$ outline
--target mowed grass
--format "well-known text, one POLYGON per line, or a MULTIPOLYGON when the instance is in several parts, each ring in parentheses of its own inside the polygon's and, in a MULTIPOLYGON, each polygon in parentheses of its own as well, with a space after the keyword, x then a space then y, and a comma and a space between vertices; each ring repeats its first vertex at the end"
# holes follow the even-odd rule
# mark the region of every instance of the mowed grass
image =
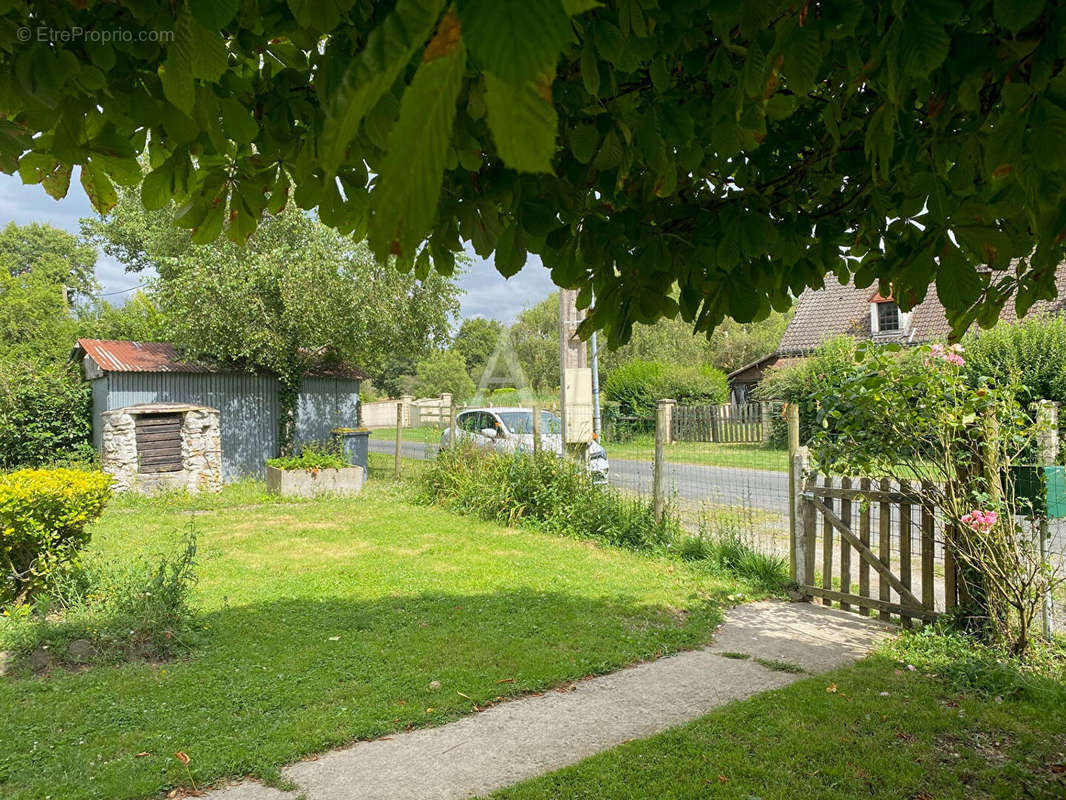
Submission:
MULTIPOLYGON (((723 444, 704 442, 675 442, 665 446, 664 452, 667 462, 695 464, 699 465, 787 472, 788 451, 770 448, 758 443, 723 444)), ((654 438, 651 434, 638 436, 626 442, 605 442, 604 446, 608 453, 609 458, 654 461, 654 438)))
MULTIPOLYGON (((402 441, 439 445, 443 431, 439 428, 431 426, 422 426, 402 429, 402 441)), ((395 442, 396 428, 376 428, 372 430, 371 437, 375 440, 380 440, 390 442, 395 442)))
POLYGON ((272 780, 284 763, 355 740, 452 720, 497 700, 706 643, 720 618, 715 598, 736 588, 685 564, 560 537, 499 527, 404 502, 400 489, 377 480, 356 497, 277 504, 251 482, 212 498, 119 501, 96 524, 89 557, 117 560, 173 550, 186 529, 194 527, 200 540, 201 578, 194 595, 201 641, 186 658, 164 664, 136 663, 40 677, 21 674, 0 679, 0 796, 10 800, 147 797, 189 783, 174 753, 185 751, 198 786, 245 774, 272 780))
POLYGON ((643 800, 647 798, 759 798, 765 800, 877 798, 883 800, 949 798, 1061 798, 1066 796, 1066 691, 1019 700, 956 694, 934 677, 914 672, 883 654, 856 665, 729 705, 688 725, 599 754, 568 768, 493 794, 494 800, 643 800))

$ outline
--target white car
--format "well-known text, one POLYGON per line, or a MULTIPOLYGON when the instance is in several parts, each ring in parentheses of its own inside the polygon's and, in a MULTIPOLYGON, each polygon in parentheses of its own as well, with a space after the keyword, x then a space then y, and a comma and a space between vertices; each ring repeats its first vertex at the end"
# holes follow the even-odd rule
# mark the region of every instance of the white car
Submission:
MULTIPOLYGON (((489 447, 507 452, 533 452, 533 413, 531 409, 518 407, 468 409, 458 414, 456 423, 457 437, 460 441, 471 441, 479 446, 489 447)), ((541 411, 541 428, 540 439, 541 449, 561 456, 563 452, 561 421, 558 416, 548 411, 541 411)), ((605 449, 595 440, 588 444, 588 468, 595 484, 606 484, 609 472, 609 465, 605 449)), ((450 444, 452 430, 449 426, 442 434, 441 447, 446 447, 450 444)))

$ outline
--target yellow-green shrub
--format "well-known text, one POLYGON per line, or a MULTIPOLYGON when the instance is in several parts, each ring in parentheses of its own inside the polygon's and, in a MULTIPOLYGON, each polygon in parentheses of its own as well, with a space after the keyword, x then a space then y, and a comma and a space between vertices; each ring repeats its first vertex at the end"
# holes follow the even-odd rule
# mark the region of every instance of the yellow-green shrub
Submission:
POLYGON ((0 605, 23 598, 43 583, 51 572, 75 559, 90 537, 87 525, 98 517, 111 494, 111 477, 103 473, 66 469, 39 470, 25 469, 0 476, 0 605))

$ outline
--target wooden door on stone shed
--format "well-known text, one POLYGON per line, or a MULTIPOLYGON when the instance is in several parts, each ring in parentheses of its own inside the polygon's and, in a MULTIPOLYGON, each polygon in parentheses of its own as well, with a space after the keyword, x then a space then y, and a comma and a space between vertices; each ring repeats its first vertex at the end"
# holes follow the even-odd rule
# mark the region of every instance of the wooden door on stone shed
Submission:
POLYGON ((179 412, 165 414, 149 414, 141 415, 136 418, 136 441, 139 469, 140 473, 159 473, 181 471, 183 467, 182 448, 182 416, 179 412))

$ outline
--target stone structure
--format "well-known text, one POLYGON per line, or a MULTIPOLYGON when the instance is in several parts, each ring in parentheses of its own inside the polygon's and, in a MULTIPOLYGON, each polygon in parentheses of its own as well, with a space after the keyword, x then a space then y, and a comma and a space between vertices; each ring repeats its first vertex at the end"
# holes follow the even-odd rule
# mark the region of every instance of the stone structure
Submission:
MULTIPOLYGON (((192 492, 220 491, 222 483, 222 453, 218 410, 203 406, 180 404, 154 403, 111 410, 102 413, 102 438, 101 457, 103 470, 114 476, 114 491, 137 491, 146 493, 168 489, 185 489, 192 492), (145 439, 153 421, 180 416, 180 461, 175 454, 175 463, 164 470, 153 469, 143 463, 138 447, 138 429, 145 439)), ((140 452, 144 452, 146 442, 142 442, 140 452)))

